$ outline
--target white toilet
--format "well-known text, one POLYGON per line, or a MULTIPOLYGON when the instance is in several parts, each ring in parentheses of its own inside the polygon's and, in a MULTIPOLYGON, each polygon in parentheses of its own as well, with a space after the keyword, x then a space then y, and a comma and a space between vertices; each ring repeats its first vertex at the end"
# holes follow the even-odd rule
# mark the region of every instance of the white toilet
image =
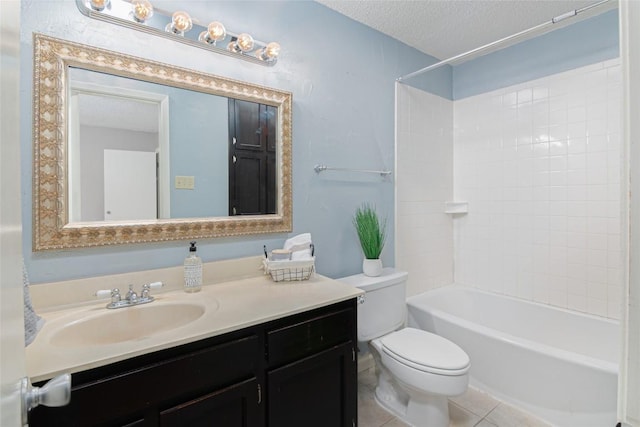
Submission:
POLYGON ((409 274, 386 267, 380 277, 370 277, 360 274, 336 279, 365 291, 364 303, 358 306, 358 341, 367 342, 376 363, 377 381, 375 397, 379 404, 406 422, 417 427, 449 427, 448 397, 463 394, 467 388, 470 358, 459 346, 440 336, 414 328, 403 328, 406 316, 406 281, 409 274))

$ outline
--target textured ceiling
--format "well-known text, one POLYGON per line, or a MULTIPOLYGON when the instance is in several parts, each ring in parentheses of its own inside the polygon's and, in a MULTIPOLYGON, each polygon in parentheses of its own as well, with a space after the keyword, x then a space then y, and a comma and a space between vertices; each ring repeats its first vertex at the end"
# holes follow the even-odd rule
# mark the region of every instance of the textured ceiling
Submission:
POLYGON ((95 126, 143 132, 157 133, 159 124, 159 107, 157 103, 148 102, 120 97, 111 97, 100 95, 94 95, 82 94, 79 98, 78 104, 80 124, 87 126, 95 126))
MULTIPOLYGON (((595 3, 594 0, 418 0, 315 0, 344 15, 390 36, 439 59, 445 59, 546 22, 559 15, 595 3)), ((591 9, 586 13, 581 14, 575 19, 569 19, 553 26, 554 28, 617 7, 615 0, 610 0, 606 5, 591 9)))

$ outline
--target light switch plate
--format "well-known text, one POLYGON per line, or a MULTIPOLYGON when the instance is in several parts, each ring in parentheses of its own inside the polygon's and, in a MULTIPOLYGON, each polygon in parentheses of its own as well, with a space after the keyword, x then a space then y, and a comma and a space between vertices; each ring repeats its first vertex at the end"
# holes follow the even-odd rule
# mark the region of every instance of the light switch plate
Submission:
POLYGON ((195 184, 195 180, 194 176, 176 176, 175 179, 175 188, 178 189, 194 189, 195 184))

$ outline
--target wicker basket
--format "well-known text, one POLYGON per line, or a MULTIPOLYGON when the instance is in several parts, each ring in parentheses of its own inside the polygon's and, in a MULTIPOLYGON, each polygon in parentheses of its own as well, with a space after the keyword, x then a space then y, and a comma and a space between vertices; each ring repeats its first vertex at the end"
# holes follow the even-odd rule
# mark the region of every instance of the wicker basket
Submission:
POLYGON ((301 261, 283 260, 274 261, 267 259, 263 259, 263 267, 265 271, 265 274, 269 274, 274 282, 289 281, 300 281, 309 279, 314 270, 315 262, 315 257, 313 257, 309 260, 299 260, 301 261))

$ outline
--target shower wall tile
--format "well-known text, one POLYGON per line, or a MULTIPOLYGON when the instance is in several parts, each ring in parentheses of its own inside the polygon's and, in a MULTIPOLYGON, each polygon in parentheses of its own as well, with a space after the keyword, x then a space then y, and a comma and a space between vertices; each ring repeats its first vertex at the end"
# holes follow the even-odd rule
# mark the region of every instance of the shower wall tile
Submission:
POLYGON ((454 218, 455 282, 543 303, 613 318, 619 318, 622 286, 621 209, 621 71, 618 58, 552 76, 453 102, 454 199, 469 201, 469 214, 454 218))
POLYGON ((396 267, 409 272, 407 294, 414 295, 453 282, 453 226, 451 217, 444 213, 445 202, 453 199, 453 102, 402 84, 398 84, 396 102, 397 131, 396 158, 396 267))

